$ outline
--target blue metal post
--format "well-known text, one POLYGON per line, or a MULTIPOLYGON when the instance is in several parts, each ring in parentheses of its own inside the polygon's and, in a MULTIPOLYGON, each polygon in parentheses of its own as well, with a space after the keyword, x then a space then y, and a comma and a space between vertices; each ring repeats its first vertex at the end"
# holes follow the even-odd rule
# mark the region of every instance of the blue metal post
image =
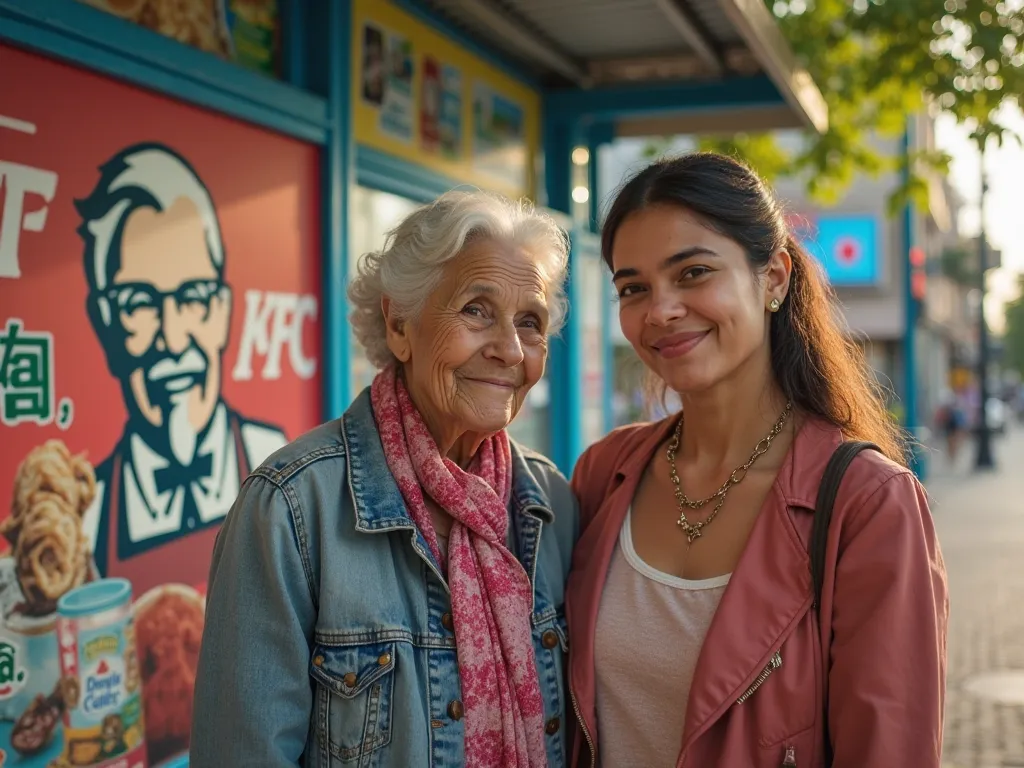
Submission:
MULTIPOLYGON (((580 314, 576 308, 578 300, 578 279, 575 274, 576 248, 574 243, 570 249, 569 278, 565 287, 569 303, 569 313, 561 335, 552 341, 549 356, 551 451, 551 458, 564 473, 570 474, 582 449, 582 384, 583 376, 580 314)), ((574 145, 575 131, 568 121, 548 119, 546 109, 543 129, 546 203, 549 208, 570 215, 572 210, 572 173, 571 156, 574 145)))
POLYGON ((985 204, 988 187, 985 166, 985 139, 980 144, 980 155, 979 162, 981 181, 979 204, 979 235, 978 239, 979 257, 979 319, 978 324, 979 340, 977 368, 979 395, 977 418, 978 418, 977 451, 975 459, 975 470, 989 470, 995 468, 995 459, 992 449, 992 437, 987 412, 987 403, 989 399, 988 372, 990 355, 988 324, 985 315, 986 276, 989 266, 987 236, 985 224, 985 204))
POLYGON ((323 410, 325 419, 337 418, 345 409, 351 400, 350 364, 351 340, 347 317, 348 306, 345 291, 347 272, 349 197, 352 176, 351 71, 352 8, 350 0, 335 0, 329 3, 315 4, 310 29, 318 35, 318 55, 310 74, 324 79, 317 84, 327 99, 329 130, 323 158, 322 203, 323 232, 322 349, 323 410))
MULTIPOLYGON (((602 412, 604 432, 610 431, 614 426, 614 352, 612 324, 618 322, 614 306, 611 279, 607 276, 602 282, 601 303, 602 331, 601 335, 603 371, 602 391, 603 395, 602 412)), ((601 146, 611 142, 614 137, 614 126, 610 123, 598 123, 590 127, 588 138, 589 164, 588 171, 588 184, 590 191, 590 227, 595 234, 600 232, 602 198, 600 194, 601 177, 599 167, 599 154, 601 146)))
MULTIPOLYGON (((913 294, 912 285, 912 266, 910 260, 910 250, 914 244, 914 206, 908 199, 903 212, 903 287, 905 314, 905 329, 903 345, 904 373, 904 425, 912 439, 909 460, 911 470, 923 481, 925 468, 921 448, 917 443, 920 433, 917 400, 917 373, 916 332, 918 313, 918 303, 913 294)), ((902 143, 905 160, 904 178, 908 182, 910 175, 910 156, 912 145, 912 122, 908 121, 902 143)))
POLYGON ((606 122, 591 124, 588 131, 588 141, 587 145, 590 161, 588 171, 590 193, 590 223, 592 231, 599 232, 600 228, 601 207, 600 186, 601 180, 598 159, 601 146, 611 143, 615 138, 614 124, 606 122))
POLYGON ((306 79, 308 48, 306 42, 308 38, 308 26, 307 21, 308 5, 301 0, 284 0, 281 7, 283 60, 281 68, 284 79, 297 88, 306 89, 306 79))

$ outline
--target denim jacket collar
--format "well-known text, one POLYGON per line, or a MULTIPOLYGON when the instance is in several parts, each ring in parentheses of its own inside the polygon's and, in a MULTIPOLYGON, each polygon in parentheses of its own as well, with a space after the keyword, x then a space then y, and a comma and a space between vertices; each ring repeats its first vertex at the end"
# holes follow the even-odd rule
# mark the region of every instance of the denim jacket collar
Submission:
MULTIPOLYGON (((342 436, 346 446, 349 488, 354 504, 357 531, 374 532, 403 528, 415 528, 415 524, 408 512, 400 491, 387 465, 367 388, 356 399, 342 417, 342 436)), ((549 525, 554 519, 551 504, 535 480, 523 449, 513 442, 512 449, 513 483, 511 498, 513 521, 521 515, 536 518, 549 525)), ((424 549, 430 551, 422 540, 424 549)))

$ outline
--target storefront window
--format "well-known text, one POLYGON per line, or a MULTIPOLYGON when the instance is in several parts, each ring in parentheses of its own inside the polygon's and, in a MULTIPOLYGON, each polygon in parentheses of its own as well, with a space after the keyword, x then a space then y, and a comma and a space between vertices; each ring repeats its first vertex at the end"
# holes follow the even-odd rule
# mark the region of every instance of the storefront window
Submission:
POLYGON ((612 321, 617 337, 613 334, 613 426, 617 427, 641 421, 660 419, 679 410, 682 406, 677 394, 667 391, 662 399, 660 388, 656 386, 657 381, 648 370, 618 329, 618 319, 613 317, 612 321))
MULTIPOLYGON (((386 233, 419 206, 414 201, 388 193, 357 186, 350 193, 350 240, 349 279, 354 278, 358 273, 358 264, 361 255, 383 249, 386 233)), ((350 374, 353 394, 357 395, 372 382, 377 370, 367 358, 364 349, 353 336, 350 374)))
POLYGON ((550 408, 550 394, 549 375, 547 371, 544 377, 531 389, 518 415, 508 429, 508 433, 513 439, 537 452, 550 456, 551 452, 550 408))

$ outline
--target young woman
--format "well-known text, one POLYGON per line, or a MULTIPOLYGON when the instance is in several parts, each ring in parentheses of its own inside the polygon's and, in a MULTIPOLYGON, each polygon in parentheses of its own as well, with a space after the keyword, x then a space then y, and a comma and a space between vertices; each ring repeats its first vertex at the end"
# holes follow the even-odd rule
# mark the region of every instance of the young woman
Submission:
POLYGON ((944 568, 923 489, 904 465, 904 446, 858 350, 843 334, 814 262, 787 231, 779 204, 750 169, 721 155, 696 154, 652 164, 626 184, 611 207, 603 233, 603 256, 613 274, 623 332, 665 394, 678 393, 683 410, 659 422, 623 427, 586 451, 572 482, 581 505, 581 532, 569 581, 570 688, 579 723, 574 741, 574 765, 727 768, 912 766, 938 768, 941 748, 948 602, 944 568), (860 452, 844 474, 828 532, 822 598, 815 607, 809 553, 815 502, 826 464, 845 440, 871 441, 881 449, 860 452))

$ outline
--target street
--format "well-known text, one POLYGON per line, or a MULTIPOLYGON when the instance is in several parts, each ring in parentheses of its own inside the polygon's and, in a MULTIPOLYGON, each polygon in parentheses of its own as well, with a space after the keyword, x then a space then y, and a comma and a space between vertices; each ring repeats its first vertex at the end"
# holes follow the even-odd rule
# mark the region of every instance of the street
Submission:
POLYGON ((1001 768, 1024 765, 1024 427, 1014 424, 1009 435, 993 439, 998 469, 990 473, 973 473, 974 444, 967 444, 953 467, 943 454, 930 452, 927 486, 948 572, 951 606, 944 764, 947 768, 1001 768))

